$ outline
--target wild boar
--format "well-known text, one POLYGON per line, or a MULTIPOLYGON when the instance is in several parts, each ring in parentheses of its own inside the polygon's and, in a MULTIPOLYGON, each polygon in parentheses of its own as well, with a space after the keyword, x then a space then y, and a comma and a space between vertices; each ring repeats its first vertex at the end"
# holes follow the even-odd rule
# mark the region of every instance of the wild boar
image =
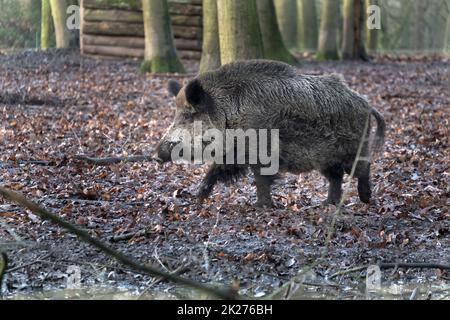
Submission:
MULTIPOLYGON (((206 130, 213 128, 222 132, 231 129, 276 130, 278 140, 264 143, 275 145, 278 157, 279 172, 301 173, 316 170, 320 171, 329 181, 328 197, 326 203, 339 203, 342 193, 342 184, 344 172, 349 174, 358 151, 361 144, 360 156, 354 174, 358 180, 358 193, 361 201, 369 203, 371 198, 370 171, 371 151, 380 148, 384 141, 385 123, 381 114, 369 105, 365 98, 350 89, 339 76, 333 74, 320 76, 302 75, 296 68, 283 63, 265 60, 250 60, 227 64, 216 70, 199 75, 190 81, 183 87, 175 81, 169 81, 168 89, 172 95, 176 96, 176 112, 174 121, 156 148, 156 156, 162 161, 168 161, 172 159, 174 147, 181 143, 183 139, 179 132, 181 128, 195 137, 204 134, 206 130), (369 140, 371 115, 376 119, 377 127, 374 137, 369 140), (200 120, 204 127, 195 133, 194 124, 200 120)), ((279 173, 263 174, 262 170, 268 166, 260 161, 250 163, 246 159, 245 163, 213 162, 200 185, 198 196, 200 203, 209 196, 217 182, 229 183, 246 174, 249 168, 253 171, 257 192, 257 207, 272 206, 271 186, 279 173)), ((203 148, 207 147, 206 139, 201 138, 203 148)), ((223 157, 231 150, 224 151, 223 157)), ((249 158, 249 150, 244 157, 249 158)))

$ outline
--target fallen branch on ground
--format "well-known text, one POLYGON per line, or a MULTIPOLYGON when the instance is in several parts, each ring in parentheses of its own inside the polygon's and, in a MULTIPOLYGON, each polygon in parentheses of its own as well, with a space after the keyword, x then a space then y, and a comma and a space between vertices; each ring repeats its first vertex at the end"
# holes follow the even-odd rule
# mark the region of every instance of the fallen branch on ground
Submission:
MULTIPOLYGON (((142 298, 151 288, 164 280, 163 278, 157 278, 151 283, 150 283, 148 287, 144 289, 142 293, 139 295, 138 300, 142 298)), ((180 275, 190 270, 189 267, 189 265, 183 265, 170 272, 170 274, 176 275, 180 275)))
POLYGON ((377 265, 381 268, 379 269, 400 268, 413 268, 426 269, 426 268, 433 269, 431 268, 440 269, 450 269, 450 264, 432 263, 380 263, 377 265))
POLYGON ((180 277, 174 274, 167 273, 145 264, 143 264, 124 254, 109 247, 99 240, 92 237, 85 231, 79 228, 51 213, 37 204, 29 200, 19 193, 0 187, 0 194, 5 198, 21 205, 28 209, 45 220, 48 220, 58 225, 71 233, 76 235, 82 240, 94 246, 109 256, 137 271, 148 274, 153 277, 159 277, 165 280, 173 282, 181 285, 185 285, 202 291, 223 299, 235 299, 239 298, 239 295, 230 289, 224 289, 216 288, 188 279, 180 277))
POLYGON ((359 271, 366 269, 367 269, 367 266, 360 266, 358 267, 357 267, 349 269, 339 271, 331 275, 328 279, 332 279, 338 276, 347 274, 359 271))
POLYGON ((117 242, 127 240, 129 240, 136 237, 144 237, 155 233, 147 229, 143 229, 135 232, 125 233, 120 235, 112 236, 108 239, 111 242, 117 242))
POLYGON ((41 261, 45 259, 46 259, 52 255, 50 254, 47 255, 41 258, 39 258, 29 263, 17 266, 17 267, 10 268, 5 271, 5 273, 9 273, 15 271, 31 266, 35 264, 43 262, 41 261))
MULTIPOLYGON (((450 265, 437 263, 378 263, 379 269, 402 268, 412 268, 427 269, 431 269, 435 268, 444 270, 445 269, 450 269, 450 265)), ((362 266, 339 271, 331 275, 328 279, 336 278, 334 277, 338 276, 343 275, 363 270, 368 268, 368 265, 362 266)))
POLYGON ((135 162, 152 161, 152 157, 151 156, 139 155, 124 157, 110 157, 100 158, 90 157, 83 155, 77 155, 76 154, 75 159, 81 161, 91 164, 102 166, 120 163, 123 162, 135 162))
MULTIPOLYGON (((140 155, 117 157, 101 157, 99 158, 95 157, 91 157, 84 155, 75 155, 73 158, 77 161, 99 166, 105 166, 119 163, 124 162, 138 162, 153 161, 151 156, 140 155)), ((30 160, 21 160, 17 163, 20 165, 30 165, 53 166, 61 166, 66 163, 67 159, 65 159, 59 164, 54 160, 36 160, 32 159, 30 160)), ((6 163, 0 162, 0 168, 14 168, 17 166, 12 163, 6 163)))

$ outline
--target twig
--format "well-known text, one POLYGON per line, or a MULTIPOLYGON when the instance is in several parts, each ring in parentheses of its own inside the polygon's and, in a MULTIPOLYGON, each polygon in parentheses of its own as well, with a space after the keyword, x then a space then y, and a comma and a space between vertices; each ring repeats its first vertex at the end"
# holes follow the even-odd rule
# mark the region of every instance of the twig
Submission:
MULTIPOLYGON (((143 296, 144 294, 148 292, 151 288, 164 280, 164 279, 160 277, 151 282, 148 287, 144 289, 140 295, 139 294, 138 300, 140 300, 143 296)), ((189 265, 183 265, 170 272, 170 274, 176 275, 180 275, 188 271, 189 271, 189 265)))
POLYGON ((150 156, 140 155, 124 157, 111 157, 99 158, 91 157, 83 155, 76 155, 75 158, 77 160, 83 161, 87 163, 96 165, 100 166, 104 166, 124 162, 136 162, 151 161, 152 157, 150 156))
POLYGON ((305 286, 325 287, 341 288, 341 285, 330 283, 319 283, 305 282, 301 282, 297 284, 299 284, 305 286))
MULTIPOLYGON (((415 268, 424 269, 428 268, 445 269, 450 269, 450 265, 437 263, 380 263, 376 264, 382 269, 399 268, 415 268)), ((359 271, 366 269, 369 265, 363 265, 365 266, 360 266, 344 270, 339 271, 331 275, 328 279, 336 278, 334 277, 338 276, 343 275, 359 271)))
POLYGON ((56 166, 56 162, 52 160, 48 161, 44 160, 22 160, 18 162, 20 163, 18 164, 23 165, 28 165, 26 164, 33 165, 50 166, 56 166))
POLYGON ((212 234, 217 227, 219 223, 220 217, 220 210, 217 211, 217 212, 215 224, 211 230, 208 235, 208 239, 205 244, 203 252, 203 254, 205 262, 205 267, 207 272, 211 271, 210 270, 209 265, 210 267, 209 261, 209 257, 208 253, 210 242, 210 241, 212 234))
POLYGON ((160 259, 157 251, 157 247, 156 246, 154 252, 153 256, 156 260, 166 272, 170 272, 170 271, 164 264, 160 259))
POLYGON ((339 271, 331 275, 328 279, 332 279, 336 277, 336 276, 343 275, 359 271, 366 269, 367 269, 367 266, 361 266, 357 267, 349 269, 339 271))
POLYGON ((140 272, 148 274, 154 277, 160 277, 169 281, 194 288, 211 294, 219 298, 226 299, 235 299, 239 298, 238 294, 230 289, 223 289, 217 288, 175 275, 167 273, 146 264, 143 264, 124 254, 109 247, 99 240, 92 237, 85 231, 71 224, 46 210, 35 203, 27 199, 23 195, 0 186, 0 193, 4 198, 17 203, 25 207, 43 219, 48 220, 67 230, 71 233, 76 235, 82 240, 96 247, 109 256, 126 265, 140 272))
POLYGON ((138 206, 143 205, 146 203, 144 201, 140 201, 126 202, 120 200, 120 199, 116 201, 96 200, 92 200, 76 198, 62 198, 50 197, 46 197, 44 201, 47 202, 62 202, 64 203, 69 201, 75 203, 85 204, 96 205, 120 205, 124 207, 125 206, 138 206))
POLYGON ((0 218, 0 226, 2 226, 14 239, 17 243, 23 243, 24 241, 15 233, 13 229, 9 227, 7 223, 3 221, 4 220, 0 218))
POLYGON ((400 268, 412 268, 427 269, 427 268, 434 269, 432 268, 439 269, 450 269, 450 264, 432 263, 380 263, 377 265, 381 268, 379 269, 400 268))
POLYGON ((45 263, 44 259, 46 259, 52 255, 50 254, 47 255, 41 258, 39 258, 29 263, 25 264, 12 268, 6 270, 5 273, 9 273, 15 271, 28 267, 35 264, 43 262, 45 263))
POLYGON ((416 287, 411 294, 409 298, 409 300, 417 300, 418 296, 420 292, 419 287, 416 287))
POLYGON ((307 211, 308 210, 317 208, 323 205, 320 203, 317 204, 309 206, 307 206, 300 208, 299 212, 307 211))
POLYGON ((108 239, 111 242, 117 242, 131 239, 137 237, 145 237, 155 233, 154 232, 147 229, 143 229, 135 232, 125 233, 120 235, 112 236, 108 239))

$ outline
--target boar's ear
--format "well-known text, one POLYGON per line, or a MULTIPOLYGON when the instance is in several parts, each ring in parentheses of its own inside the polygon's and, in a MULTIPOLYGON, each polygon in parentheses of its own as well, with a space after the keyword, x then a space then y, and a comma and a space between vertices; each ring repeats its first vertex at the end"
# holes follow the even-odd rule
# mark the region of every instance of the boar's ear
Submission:
POLYGON ((182 85, 178 82, 175 80, 170 79, 168 82, 168 89, 169 93, 173 96, 177 96, 182 87, 182 85))
POLYGON ((204 90, 198 79, 194 79, 188 83, 185 89, 186 99, 189 104, 199 111, 204 112, 208 111, 208 109, 212 107, 212 99, 210 95, 204 90))

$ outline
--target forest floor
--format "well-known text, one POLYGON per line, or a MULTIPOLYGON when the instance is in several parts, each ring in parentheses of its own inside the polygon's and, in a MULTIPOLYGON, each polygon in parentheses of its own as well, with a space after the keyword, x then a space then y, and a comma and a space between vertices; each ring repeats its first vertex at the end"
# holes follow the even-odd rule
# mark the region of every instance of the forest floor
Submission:
MULTIPOLYGON (((329 228, 337 207, 319 205, 326 198, 327 184, 325 179, 315 172, 299 175, 288 175, 272 190, 277 209, 254 209, 255 193, 251 175, 231 187, 218 186, 209 200, 199 209, 195 204, 195 194, 206 167, 170 163, 162 165, 152 161, 96 166, 77 160, 76 154, 99 157, 150 154, 174 116, 174 102, 165 89, 170 75, 138 75, 137 62, 99 61, 82 58, 75 52, 52 51, 47 53, 27 52, 12 56, 0 55, 0 185, 18 191, 63 218, 85 229, 111 246, 137 259, 170 271, 183 267, 182 276, 203 282, 235 286, 241 294, 257 297, 266 296, 303 270, 305 283, 293 298, 367 298, 365 287, 366 266, 381 262, 450 264, 449 151, 450 68, 448 59, 441 57, 380 57, 369 63, 305 61, 298 69, 304 74, 341 73, 352 89, 367 96, 371 104, 384 115, 388 127, 386 143, 382 152, 377 155, 372 167, 373 201, 369 206, 358 201, 354 181, 345 183, 350 193, 334 228, 329 228), (149 230, 147 235, 111 242, 112 237, 144 230, 149 230), (330 243, 325 242, 330 231, 334 231, 330 243)), ((153 283, 154 278, 132 272, 60 228, 15 205, 0 198, 0 246, 7 252, 10 262, 2 290, 4 296, 11 297, 23 294, 48 294, 66 288, 71 266, 80 266, 82 289, 103 288, 125 292, 133 297, 146 292, 146 297, 176 298, 185 294, 172 284, 165 282, 153 283)), ((416 287, 417 298, 448 298, 450 293, 450 270, 431 268, 392 268, 382 270, 382 288, 371 297, 408 298, 416 287)), ((186 82, 194 74, 175 77, 186 82)))

